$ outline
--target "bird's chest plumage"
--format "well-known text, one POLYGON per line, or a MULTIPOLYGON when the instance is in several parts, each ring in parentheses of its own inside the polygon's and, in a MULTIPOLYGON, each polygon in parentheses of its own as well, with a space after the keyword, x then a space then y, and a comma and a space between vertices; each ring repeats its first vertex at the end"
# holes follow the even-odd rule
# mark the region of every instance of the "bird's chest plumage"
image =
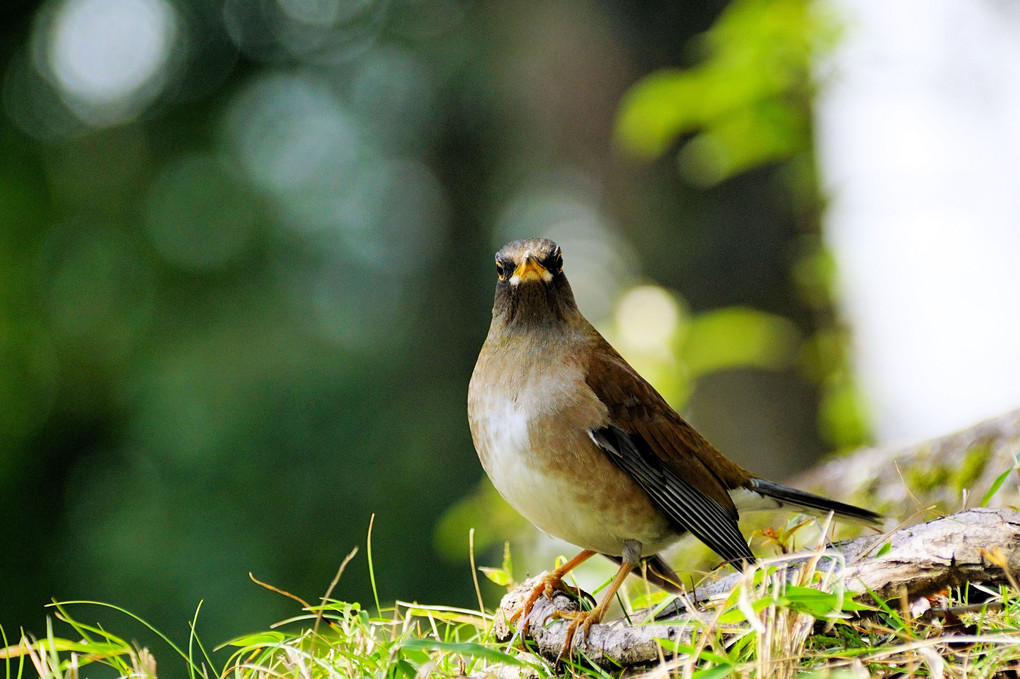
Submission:
POLYGON ((480 355, 469 389, 469 418, 475 446, 485 470, 499 493, 519 512, 545 532, 590 550, 619 555, 625 540, 637 540, 657 550, 675 538, 675 532, 637 483, 617 466, 595 445, 588 432, 607 423, 607 410, 584 381, 584 366, 563 357, 571 355, 551 342, 514 343, 506 341, 494 346, 488 342, 480 355), (516 365, 514 373, 492 367, 516 365))

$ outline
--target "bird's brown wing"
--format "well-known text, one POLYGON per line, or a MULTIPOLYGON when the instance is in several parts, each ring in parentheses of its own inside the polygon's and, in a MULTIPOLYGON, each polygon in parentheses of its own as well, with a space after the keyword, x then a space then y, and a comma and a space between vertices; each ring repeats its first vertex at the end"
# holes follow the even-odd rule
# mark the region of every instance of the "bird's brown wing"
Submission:
POLYGON ((676 524, 692 533, 727 561, 753 561, 753 557, 737 524, 738 513, 727 490, 737 487, 747 479, 748 473, 725 458, 672 409, 658 393, 603 340, 588 366, 586 383, 608 409, 610 423, 590 432, 592 438, 620 468, 633 477, 676 524))

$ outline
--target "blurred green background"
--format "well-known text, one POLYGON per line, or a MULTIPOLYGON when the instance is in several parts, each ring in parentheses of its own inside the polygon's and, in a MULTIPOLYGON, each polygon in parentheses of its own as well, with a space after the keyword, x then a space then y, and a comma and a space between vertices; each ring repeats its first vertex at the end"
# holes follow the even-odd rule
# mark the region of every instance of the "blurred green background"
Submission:
POLYGON ((857 444, 866 437, 829 292, 832 266, 818 238, 820 201, 812 153, 810 62, 835 33, 806 2, 725 2, 386 0, 7 0, 0 9, 3 108, 0 130, 0 626, 42 635, 50 599, 99 599, 125 607, 181 640, 200 600, 199 631, 211 646, 295 613, 295 603, 251 584, 247 573, 312 601, 322 594, 348 551, 361 547, 333 594, 366 603, 372 598, 364 548, 371 515, 375 574, 381 599, 472 605, 467 529, 477 528, 477 561, 498 564, 503 539, 529 540, 512 513, 493 499, 473 451, 465 419, 466 384, 490 317, 493 251, 511 238, 543 234, 560 242, 581 308, 718 446, 745 465, 779 479, 831 449, 857 444))

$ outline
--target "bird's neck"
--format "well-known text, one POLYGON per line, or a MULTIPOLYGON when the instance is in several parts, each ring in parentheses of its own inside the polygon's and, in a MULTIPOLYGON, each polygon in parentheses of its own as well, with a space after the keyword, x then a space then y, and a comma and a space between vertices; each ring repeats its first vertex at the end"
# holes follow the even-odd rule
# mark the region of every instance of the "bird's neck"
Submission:
POLYGON ((538 284, 530 284, 514 287, 507 285, 497 289, 496 297, 493 308, 493 327, 499 326, 506 329, 506 331, 536 333, 546 332, 561 333, 584 321, 577 307, 569 287, 565 280, 555 287, 538 284))

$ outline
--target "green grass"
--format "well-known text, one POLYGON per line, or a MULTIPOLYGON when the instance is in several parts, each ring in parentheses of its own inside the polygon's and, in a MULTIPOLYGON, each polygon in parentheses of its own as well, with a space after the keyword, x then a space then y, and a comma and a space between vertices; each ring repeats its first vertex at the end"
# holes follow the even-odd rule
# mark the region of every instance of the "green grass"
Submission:
MULTIPOLYGON (((1020 668, 1020 598, 1012 587, 948 593, 937 605, 959 607, 948 615, 910 618, 907 602, 863 605, 844 595, 843 584, 819 571, 805 570, 799 583, 787 584, 779 574, 784 566, 779 559, 748 572, 728 598, 702 611, 689 643, 663 642, 663 659, 659 665, 641 670, 649 675, 704 679, 728 676, 769 677, 863 677, 867 676, 1006 677, 1020 668), (967 596, 981 595, 980 605, 969 605, 967 596)), ((162 634, 164 649, 139 648, 112 632, 80 622, 82 606, 110 606, 136 622, 140 620, 129 612, 100 602, 65 602, 53 605, 52 619, 42 638, 3 639, 7 677, 73 678, 91 676, 95 665, 106 665, 121 677, 156 677, 160 667, 179 677, 182 669, 191 677, 275 678, 422 677, 451 678, 481 672, 494 663, 532 669, 540 677, 554 675, 554 667, 512 646, 496 643, 491 636, 491 612, 399 602, 371 613, 358 604, 328 599, 313 605, 302 603, 296 615, 265 631, 234 639, 222 645, 232 653, 218 666, 194 633, 185 649, 177 646, 162 634)), ((575 677, 607 677, 621 674, 570 663, 560 671, 575 677)))
MULTIPOLYGON (((0 660, 8 678, 74 679, 98 676, 153 678, 161 674, 198 678, 277 679, 373 677, 380 679, 451 678, 483 673, 494 665, 509 666, 542 678, 561 674, 592 679, 623 676, 623 670, 608 671, 570 661, 559 668, 524 651, 519 643, 501 644, 492 639, 493 611, 483 609, 480 592, 478 610, 397 602, 384 608, 376 600, 371 611, 359 604, 330 598, 347 565, 358 554, 356 549, 345 559, 321 601, 311 604, 262 582, 258 584, 295 600, 295 615, 267 630, 227 641, 216 648, 230 654, 219 665, 194 631, 199 610, 189 624, 191 633, 184 648, 127 610, 102 602, 72 601, 54 603, 44 636, 12 638, 0 628, 0 660), (161 639, 161 648, 141 648, 110 630, 81 622, 89 606, 115 610, 130 624, 142 623, 161 639)), ((929 604, 941 613, 923 612, 924 601, 855 601, 839 576, 817 568, 817 561, 794 566, 788 556, 778 556, 744 572, 738 584, 725 599, 703 606, 690 624, 693 635, 681 644, 663 639, 661 659, 652 666, 628 671, 627 676, 671 677, 701 679, 728 677, 798 678, 919 677, 1015 677, 1020 669, 1020 596, 1017 583, 992 589, 979 587, 943 593, 929 604), (785 572, 796 567, 793 580, 785 572)), ((622 602, 631 620, 640 619, 639 609, 662 600, 661 593, 649 595, 645 584, 631 577, 635 596, 622 602)), ((509 549, 500 567, 476 569, 497 583, 513 586, 509 549)), ((785 543, 794 530, 780 535, 778 542, 785 543)))

